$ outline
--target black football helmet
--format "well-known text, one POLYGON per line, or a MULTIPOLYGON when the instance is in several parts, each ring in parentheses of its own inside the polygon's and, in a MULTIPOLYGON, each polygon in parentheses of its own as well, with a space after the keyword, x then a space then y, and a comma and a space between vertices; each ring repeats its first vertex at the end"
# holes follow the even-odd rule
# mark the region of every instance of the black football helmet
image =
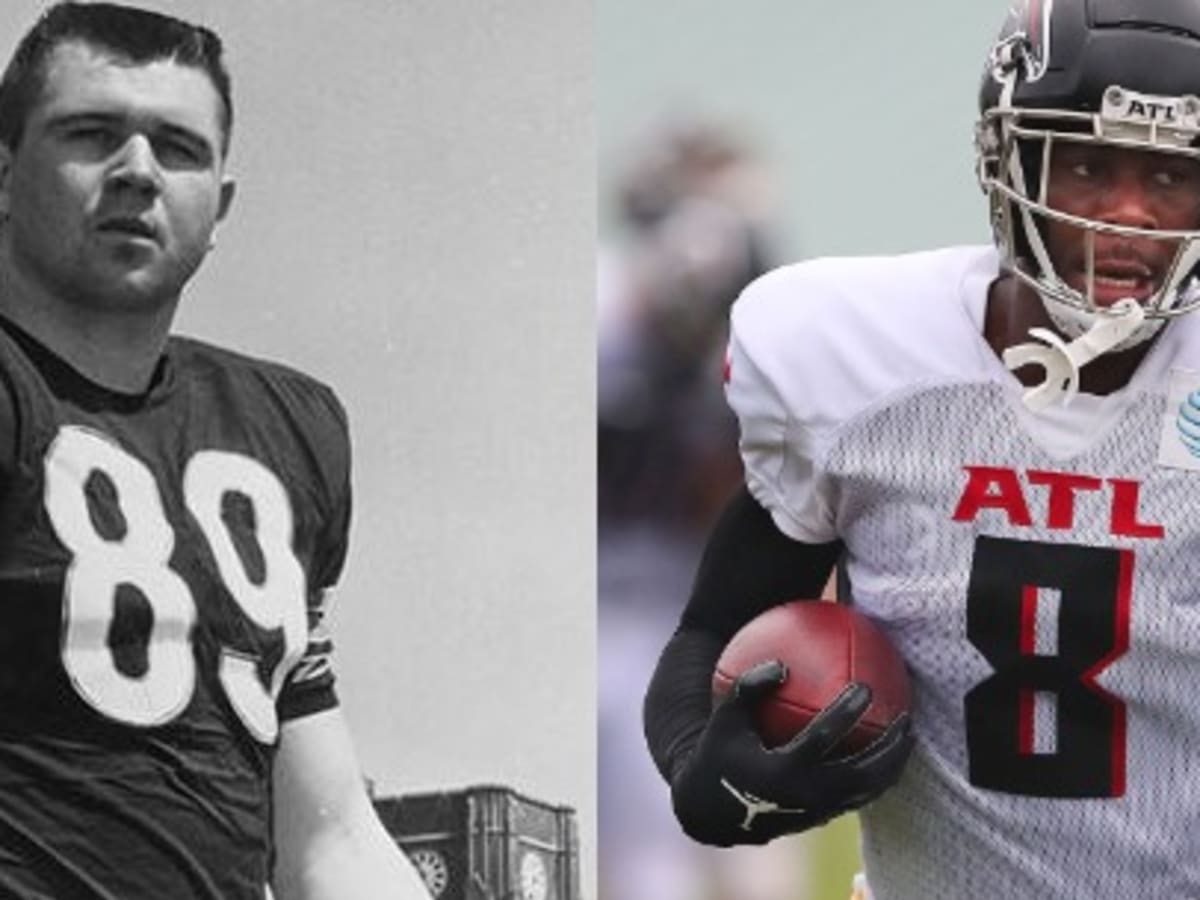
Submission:
POLYGON ((1200 229, 1183 231, 1145 230, 1071 216, 1048 207, 1046 177, 1054 147, 1065 142, 1095 143, 1193 157, 1200 166, 1200 0, 1016 0, 989 55, 980 90, 980 118, 976 133, 978 176, 988 197, 995 240, 1009 268, 1038 292, 1055 323, 1072 338, 1092 327, 1106 312, 1093 302, 1094 274, 1083 293, 1068 286, 1058 274, 1042 240, 1041 223, 1057 218, 1083 229, 1092 272, 1095 235, 1105 232, 1177 244, 1172 263, 1156 292, 1144 302, 1145 323, 1121 347, 1147 339, 1168 319, 1200 307, 1200 229))

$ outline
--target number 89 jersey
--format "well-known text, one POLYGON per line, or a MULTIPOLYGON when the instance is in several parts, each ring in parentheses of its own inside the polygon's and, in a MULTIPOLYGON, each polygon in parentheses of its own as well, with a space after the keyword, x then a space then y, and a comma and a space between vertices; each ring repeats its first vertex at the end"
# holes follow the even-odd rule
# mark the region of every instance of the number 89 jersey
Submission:
POLYGON ((184 339, 171 338, 150 391, 137 397, 111 393, 89 382, 16 327, 0 322, 0 766, 0 896, 116 899, 262 898, 270 861, 270 769, 280 720, 335 706, 328 640, 321 634, 322 600, 343 565, 349 516, 349 453, 344 414, 330 390, 298 373, 184 339))
POLYGON ((814 261, 772 273, 750 287, 734 308, 728 396, 739 417, 747 483, 782 531, 808 544, 843 540, 854 604, 882 625, 906 661, 913 683, 915 750, 897 786, 862 811, 864 863, 874 899, 1200 897, 1200 806, 1197 802, 1200 698, 1200 460, 1180 443, 1195 415, 1175 384, 1200 388, 1200 316, 1184 316, 1166 327, 1126 388, 1107 396, 1080 394, 1069 404, 1034 415, 1021 404, 1021 387, 982 336, 989 287, 999 272, 992 248, 956 248, 884 259, 814 261))

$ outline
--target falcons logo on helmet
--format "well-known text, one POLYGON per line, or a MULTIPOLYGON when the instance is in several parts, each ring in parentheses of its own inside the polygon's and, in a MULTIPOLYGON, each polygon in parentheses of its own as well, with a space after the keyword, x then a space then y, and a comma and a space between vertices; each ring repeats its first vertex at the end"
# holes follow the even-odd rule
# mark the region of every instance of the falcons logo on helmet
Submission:
POLYGON ((991 53, 992 70, 997 81, 1001 81, 1006 73, 1019 64, 1024 67, 1024 81, 1031 82, 1039 80, 1047 70, 1050 56, 1051 20, 1053 0, 1021 0, 1010 9, 1009 16, 991 53))

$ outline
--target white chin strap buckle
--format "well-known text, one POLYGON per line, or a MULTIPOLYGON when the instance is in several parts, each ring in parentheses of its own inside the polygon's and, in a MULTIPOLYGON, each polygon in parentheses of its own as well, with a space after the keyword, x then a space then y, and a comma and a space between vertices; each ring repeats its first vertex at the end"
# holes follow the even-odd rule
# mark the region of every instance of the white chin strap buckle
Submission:
POLYGON ((1035 363, 1044 369, 1045 377, 1042 383, 1026 390, 1021 399, 1030 410, 1041 411, 1060 398, 1067 405, 1078 391, 1080 369, 1089 362, 1112 349, 1130 336, 1145 320, 1145 310, 1135 299, 1126 298, 1113 305, 1108 312, 1101 314, 1085 333, 1068 343, 1046 328, 1034 328, 1028 333, 1045 344, 1029 342, 1011 347, 1003 351, 1003 362, 1008 369, 1014 370, 1035 363))

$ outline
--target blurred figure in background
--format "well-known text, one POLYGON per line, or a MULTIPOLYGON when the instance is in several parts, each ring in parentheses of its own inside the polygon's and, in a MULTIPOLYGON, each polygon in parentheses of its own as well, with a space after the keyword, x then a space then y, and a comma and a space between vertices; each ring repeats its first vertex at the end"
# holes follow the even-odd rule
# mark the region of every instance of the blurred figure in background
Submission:
POLYGON ((599 497, 601 520, 627 525, 642 519, 691 531, 709 521, 712 502, 721 503, 741 476, 735 449, 736 429, 719 391, 729 306, 743 286, 767 268, 766 174, 737 137, 711 125, 691 122, 654 132, 635 148, 615 191, 623 240, 601 252, 599 303, 599 497))
POLYGON ((671 815, 665 787, 643 749, 640 703, 658 650, 673 630, 697 562, 704 534, 741 479, 736 426, 721 389, 729 307, 744 286, 772 265, 769 178, 741 136, 707 122, 689 121, 656 128, 633 149, 614 189, 619 234, 600 251, 598 305, 599 626, 600 630, 600 876, 602 900, 796 900, 803 855, 793 841, 751 851, 716 851, 698 846, 684 837, 671 815), (735 894, 722 888, 724 882, 738 886, 735 894))

